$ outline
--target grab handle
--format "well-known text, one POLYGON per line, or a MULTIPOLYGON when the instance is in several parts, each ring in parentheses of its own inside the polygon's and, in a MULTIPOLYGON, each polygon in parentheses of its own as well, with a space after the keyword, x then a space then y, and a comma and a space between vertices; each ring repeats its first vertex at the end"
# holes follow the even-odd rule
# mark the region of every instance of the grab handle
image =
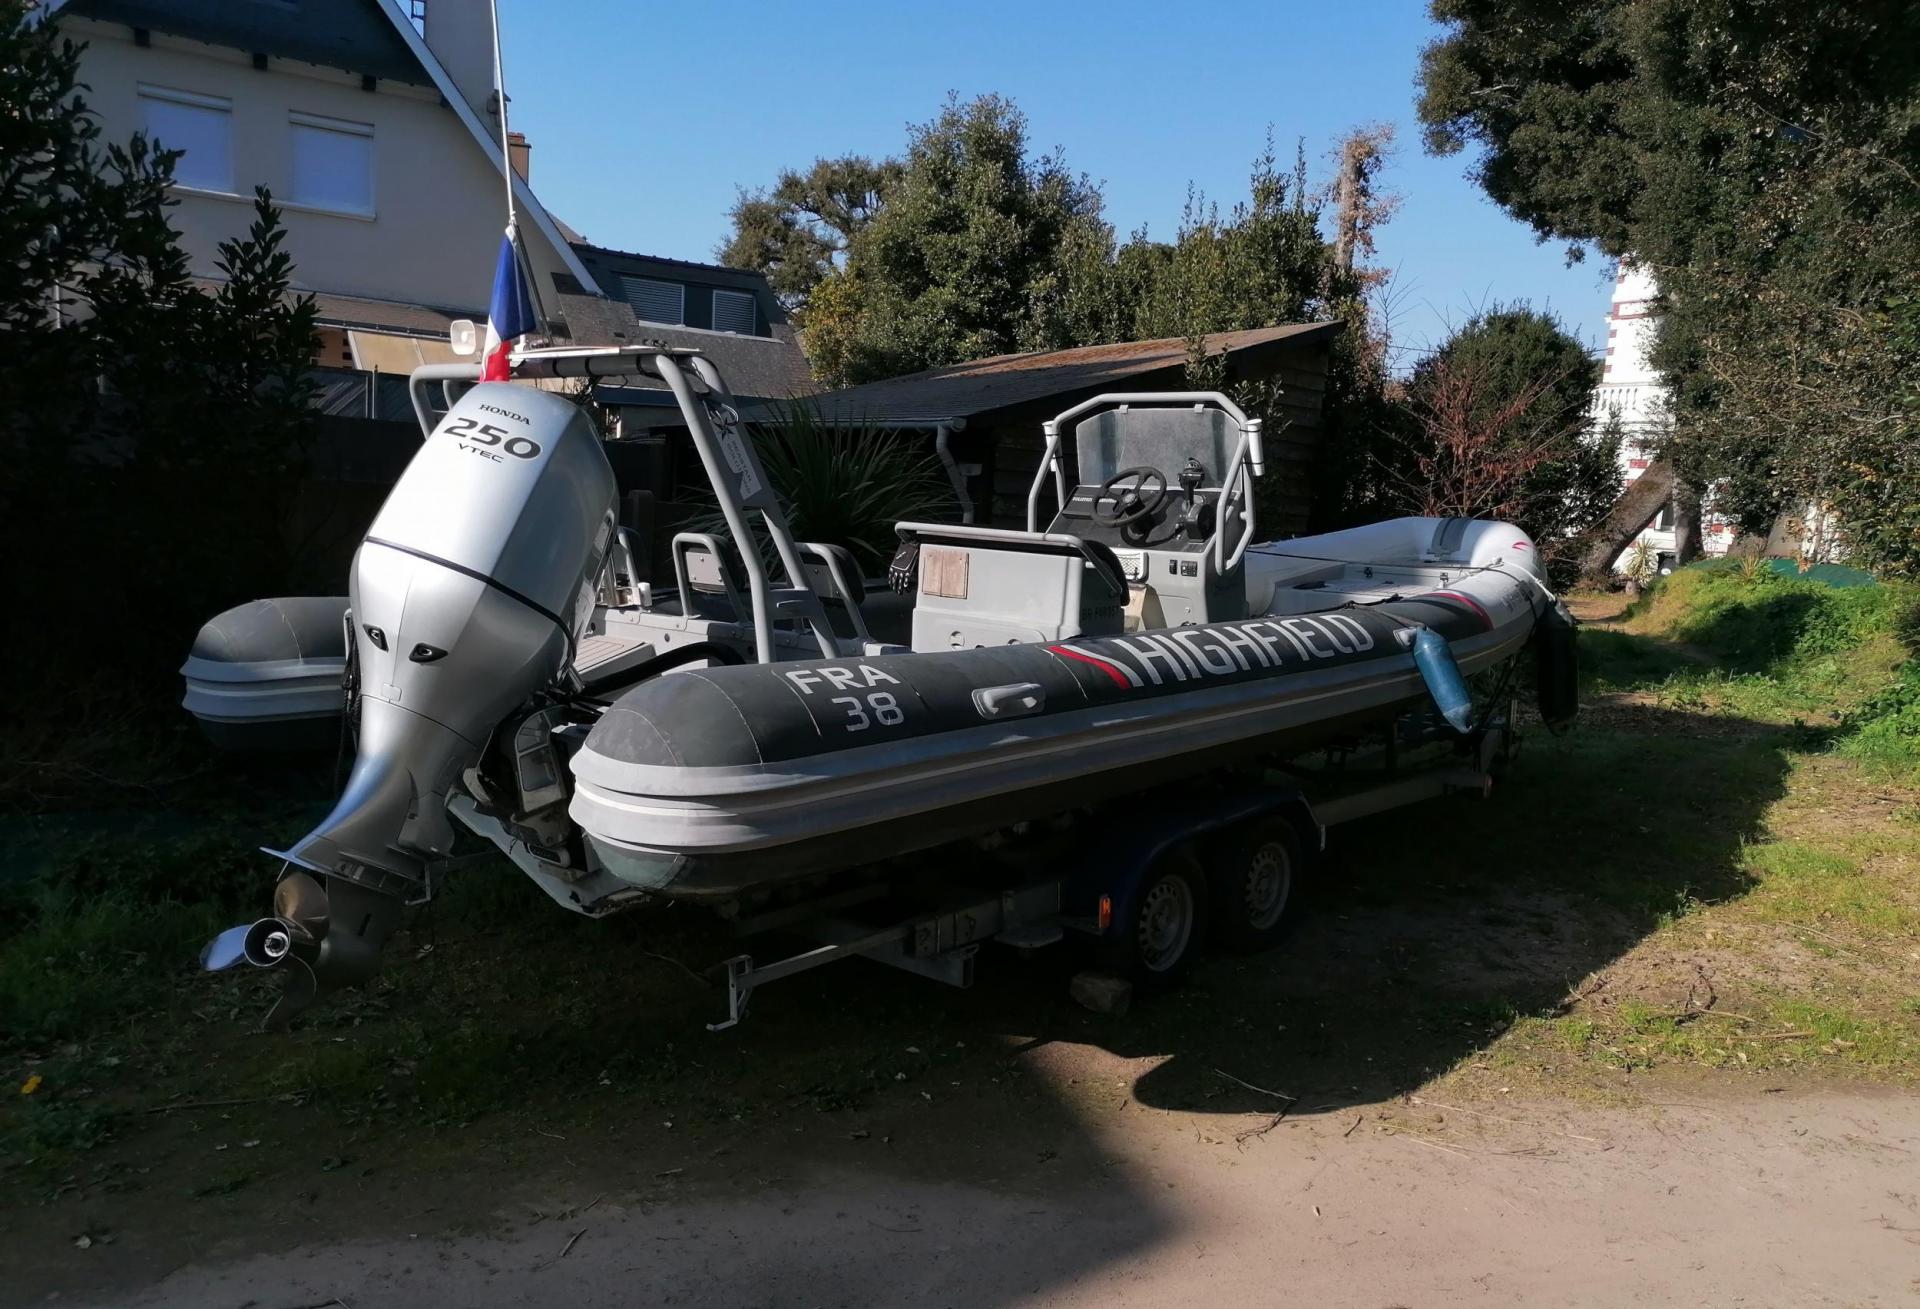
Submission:
POLYGON ((987 719, 1022 717, 1043 711, 1045 704, 1045 693, 1041 683, 1025 682, 975 689, 972 694, 973 703, 982 717, 987 719))

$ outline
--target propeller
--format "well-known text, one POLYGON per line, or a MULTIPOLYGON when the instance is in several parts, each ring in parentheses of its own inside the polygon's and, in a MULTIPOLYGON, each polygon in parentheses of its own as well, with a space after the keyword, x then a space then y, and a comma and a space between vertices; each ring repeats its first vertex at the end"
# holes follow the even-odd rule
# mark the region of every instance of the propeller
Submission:
POLYGON ((223 931, 203 948, 200 962, 205 971, 219 971, 227 969, 244 960, 246 939, 251 929, 251 924, 243 924, 223 931))
POLYGON ((403 907, 400 900, 336 878, 325 883, 304 870, 288 868, 275 886, 271 915, 222 932, 202 950, 201 964, 208 971, 224 970, 243 962, 279 972, 284 978, 279 996, 262 1023, 269 1028, 283 1026, 325 990, 358 984, 376 971, 381 944, 397 924, 403 907), (336 916, 345 927, 329 932, 336 916))
POLYGON ((317 879, 304 870, 290 869, 276 884, 273 899, 273 915, 301 930, 311 941, 318 942, 326 936, 329 916, 327 892, 317 879))
POLYGON ((286 1026, 294 1015, 308 1007, 319 994, 319 981, 314 969, 303 959, 296 956, 291 958, 284 972, 285 978, 279 995, 262 1020, 261 1028, 270 1030, 286 1026))
POLYGON ((314 954, 326 935, 329 918, 327 892, 318 880, 302 870, 289 870, 275 886, 272 915, 222 932, 201 951, 201 966, 207 971, 223 971, 244 961, 266 969, 299 963, 311 975, 306 958, 314 954))

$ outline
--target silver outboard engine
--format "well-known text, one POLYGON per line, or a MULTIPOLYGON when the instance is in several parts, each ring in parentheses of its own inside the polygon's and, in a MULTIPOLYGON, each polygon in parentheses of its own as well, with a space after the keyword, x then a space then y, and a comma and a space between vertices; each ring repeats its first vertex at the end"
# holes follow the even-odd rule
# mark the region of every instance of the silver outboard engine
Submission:
POLYGON ((588 415, 562 397, 522 386, 483 382, 466 391, 436 427, 392 490, 353 560, 351 610, 359 691, 357 756, 344 792, 325 821, 285 851, 269 851, 289 862, 270 918, 222 934, 202 955, 209 969, 246 962, 290 970, 289 984, 267 1022, 283 1022, 321 990, 366 979, 404 904, 424 894, 430 866, 450 853, 454 835, 445 802, 503 718, 537 692, 570 674, 574 648, 592 615, 599 577, 616 529, 616 482, 588 415))

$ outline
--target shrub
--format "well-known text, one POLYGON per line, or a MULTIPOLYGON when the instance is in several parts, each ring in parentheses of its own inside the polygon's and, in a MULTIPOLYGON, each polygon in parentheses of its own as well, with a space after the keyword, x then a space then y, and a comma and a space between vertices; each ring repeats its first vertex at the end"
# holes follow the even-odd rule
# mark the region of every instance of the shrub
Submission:
POLYGON ((1660 633, 1704 647, 1732 671, 1753 673, 1778 672, 1783 664, 1845 653, 1896 631, 1898 613, 1913 600, 1905 589, 1888 586, 1839 588, 1788 578, 1765 568, 1748 570, 1722 565, 1681 569, 1656 587, 1643 611, 1650 626, 1660 633))
POLYGON ((1895 612, 1892 623, 1892 633, 1911 657, 1920 658, 1920 591, 1910 594, 1895 612))
MULTIPOLYGON (((875 576, 896 550, 895 522, 946 519, 953 511, 954 495, 939 461, 928 449, 923 433, 900 432, 870 423, 835 424, 813 403, 802 400, 776 406, 772 420, 761 426, 758 449, 767 477, 785 508, 795 540, 845 546, 853 555, 864 577, 875 576)), ((725 522, 716 510, 695 524, 696 530, 728 535, 725 522)))
POLYGON ((1845 719, 1846 734, 1839 744, 1840 753, 1897 772, 1920 775, 1920 660, 1910 660, 1903 666, 1899 680, 1855 708, 1845 719))
POLYGON ((1833 746, 1839 753, 1899 774, 1920 775, 1920 590, 1896 584, 1836 587, 1782 573, 1770 567, 1713 561, 1679 570, 1652 589, 1630 612, 1636 627, 1706 648, 1727 671, 1751 682, 1784 690, 1792 701, 1825 706, 1839 724, 1833 746))

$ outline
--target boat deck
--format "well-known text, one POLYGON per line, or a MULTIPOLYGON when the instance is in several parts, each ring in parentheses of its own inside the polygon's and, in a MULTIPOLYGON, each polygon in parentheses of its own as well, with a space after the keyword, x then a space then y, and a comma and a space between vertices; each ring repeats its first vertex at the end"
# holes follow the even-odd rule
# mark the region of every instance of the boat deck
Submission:
POLYGON ((1290 614, 1313 613, 1348 604, 1375 604, 1408 594, 1425 587, 1411 589, 1402 584, 1382 584, 1374 579, 1357 579, 1330 581, 1306 585, 1277 588, 1266 612, 1273 614, 1290 614))
POLYGON ((585 636, 578 643, 575 655, 575 669, 583 678, 592 679, 619 673, 643 661, 654 653, 654 646, 640 633, 623 632, 616 629, 611 633, 585 636))

